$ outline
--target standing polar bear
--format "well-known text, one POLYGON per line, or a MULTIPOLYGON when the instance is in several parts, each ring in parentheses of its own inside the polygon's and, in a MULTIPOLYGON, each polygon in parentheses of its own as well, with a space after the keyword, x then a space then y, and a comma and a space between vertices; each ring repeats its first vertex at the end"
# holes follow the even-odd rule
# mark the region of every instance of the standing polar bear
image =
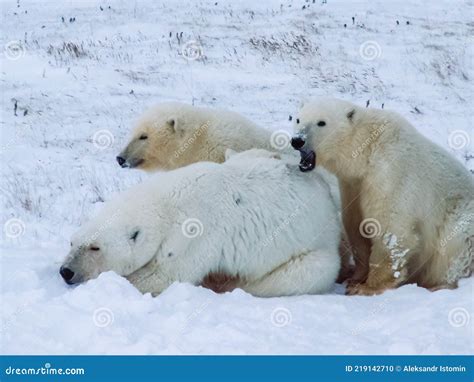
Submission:
POLYGON ((296 127, 298 134, 292 139, 292 145, 301 152, 300 170, 310 171, 318 164, 333 172, 339 179, 342 200, 343 222, 355 254, 356 270, 352 282, 348 289, 348 294, 373 294, 407 283, 415 282, 422 286, 432 289, 456 287, 458 279, 471 273, 474 248, 474 181, 468 171, 445 151, 427 139, 398 114, 388 111, 360 108, 351 103, 334 99, 323 99, 305 105, 300 112, 296 127))
POLYGON ((138 121, 132 133, 132 137, 127 145, 117 157, 117 161, 121 167, 139 168, 147 171, 164 170, 173 170, 196 162, 207 161, 222 163, 225 159, 225 153, 227 149, 243 151, 255 148, 259 148, 271 150, 271 133, 255 124, 246 118, 234 112, 218 109, 201 108, 178 102, 168 102, 159 104, 145 112, 138 121))
POLYGON ((72 239, 70 252, 59 272, 68 284, 80 283, 93 278, 102 272, 112 270, 128 278, 140 291, 158 294, 175 281, 188 282, 199 286, 209 273, 228 274, 237 286, 256 296, 281 296, 320 293, 330 290, 338 274, 340 263, 338 248, 341 227, 327 184, 317 176, 309 177, 297 171, 297 167, 275 158, 276 154, 261 150, 252 150, 231 156, 224 164, 201 162, 170 172, 157 175, 121 194, 117 199, 106 204, 101 213, 82 228, 72 239), (317 191, 318 197, 309 201, 307 195, 317 191))

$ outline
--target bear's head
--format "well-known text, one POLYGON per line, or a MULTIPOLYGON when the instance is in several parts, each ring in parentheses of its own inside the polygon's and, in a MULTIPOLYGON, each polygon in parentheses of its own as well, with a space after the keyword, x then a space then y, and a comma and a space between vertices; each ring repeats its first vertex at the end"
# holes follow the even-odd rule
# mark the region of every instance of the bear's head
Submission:
POLYGON ((70 251, 60 269, 61 276, 69 284, 80 283, 95 278, 102 272, 113 271, 122 276, 127 276, 139 269, 158 256, 164 248, 164 239, 170 235, 171 224, 174 214, 165 198, 160 194, 160 190, 152 189, 152 192, 140 184, 119 195, 116 199, 106 203, 98 214, 81 227, 72 237, 70 251))
POLYGON ((97 277, 102 272, 113 271, 122 276, 128 277, 138 270, 148 265, 163 269, 178 261, 182 261, 201 242, 193 237, 196 227, 192 219, 187 219, 187 213, 195 204, 195 200, 188 196, 189 204, 184 205, 177 201, 178 194, 193 191, 183 189, 183 179, 190 174, 198 178, 202 172, 189 167, 178 170, 185 174, 181 176, 174 172, 158 174, 120 194, 115 199, 105 203, 99 213, 85 224, 72 236, 70 251, 60 269, 60 273, 66 283, 71 284, 81 283, 97 277), (193 231, 189 235, 187 230, 193 231))
POLYGON ((136 168, 148 171, 165 170, 171 170, 182 167, 194 162, 193 157, 193 148, 199 147, 206 137, 208 124, 193 120, 189 111, 190 105, 174 103, 163 103, 146 112, 137 123, 133 131, 129 142, 116 158, 121 167, 136 168))
POLYGON ((300 170, 304 172, 313 170, 316 164, 321 165, 335 173, 339 172, 341 168, 345 168, 348 164, 347 161, 353 161, 352 152, 352 141, 354 129, 358 116, 361 112, 359 108, 352 103, 336 99, 331 99, 327 98, 309 102, 303 106, 294 122, 295 133, 290 144, 301 153, 300 170))
POLYGON ((71 239, 71 247, 68 255, 60 270, 61 275, 68 284, 77 284, 95 278, 101 273, 107 271, 115 271, 118 275, 126 276, 143 266, 154 257, 159 246, 158 241, 149 238, 158 238, 156 233, 151 231, 151 227, 137 220, 133 220, 133 216, 126 210, 113 211, 108 207, 96 217, 83 226, 71 239))

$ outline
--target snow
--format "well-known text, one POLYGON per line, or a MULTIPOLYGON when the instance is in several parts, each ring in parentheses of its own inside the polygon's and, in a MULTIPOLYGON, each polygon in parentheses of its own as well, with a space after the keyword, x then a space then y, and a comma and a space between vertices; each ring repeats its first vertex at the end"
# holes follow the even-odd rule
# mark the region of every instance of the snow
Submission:
POLYGON ((472 353, 473 278, 463 280, 458 289, 432 293, 411 284, 375 297, 345 297, 339 284, 330 295, 266 299, 255 298, 239 290, 221 295, 190 285, 176 283, 157 298, 140 294, 124 279, 109 272, 79 287, 67 287, 58 276, 58 268, 68 250, 70 234, 109 196, 147 177, 143 173, 121 169, 115 161, 133 122, 146 107, 158 101, 175 100, 234 109, 271 130, 292 130, 288 115, 294 115, 302 100, 319 95, 337 96, 371 106, 397 110, 433 141, 444 146, 473 172, 472 61, 472 4, 439 0, 427 4, 417 1, 329 1, 325 4, 300 1, 170 1, 164 2, 87 0, 62 2, 1 0, 1 164, 1 200, 3 231, 1 241, 1 352, 24 354, 190 354, 442 354, 472 353))
POLYGON ((402 269, 405 265, 407 260, 406 257, 409 251, 409 249, 401 247, 399 243, 398 244, 398 239, 396 235, 392 233, 386 233, 383 238, 386 247, 389 251, 392 264, 393 275, 396 279, 400 277, 400 273, 399 269, 402 269))
POLYGON ((18 354, 278 354, 464 354, 472 352, 471 322, 473 278, 463 280, 459 289, 433 292, 410 285, 372 297, 346 297, 339 285, 332 295, 259 299, 239 290, 224 294, 216 294, 204 288, 175 283, 157 298, 142 294, 124 279, 111 272, 102 274, 99 278, 77 287, 68 287, 57 277, 57 269, 64 252, 61 248, 41 250, 32 257, 30 249, 1 257, 4 273, 2 301, 2 352, 18 354))

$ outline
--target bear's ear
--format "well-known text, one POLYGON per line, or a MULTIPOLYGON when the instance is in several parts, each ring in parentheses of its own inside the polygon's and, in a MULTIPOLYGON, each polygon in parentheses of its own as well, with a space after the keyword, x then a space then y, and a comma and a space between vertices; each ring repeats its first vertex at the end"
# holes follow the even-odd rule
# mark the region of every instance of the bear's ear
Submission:
POLYGON ((182 131, 180 124, 177 118, 175 117, 170 117, 167 121, 167 123, 170 127, 171 131, 175 133, 177 132, 181 133, 182 131))
POLYGON ((176 127, 177 123, 176 122, 176 118, 172 117, 167 120, 167 124, 170 126, 173 131, 176 131, 176 127))
POLYGON ((225 161, 226 161, 230 158, 236 154, 237 154, 237 151, 236 151, 232 149, 228 148, 227 150, 226 148, 225 155, 225 161))
POLYGON ((355 114, 355 109, 352 109, 352 110, 348 112, 346 116, 347 116, 347 117, 352 123, 353 119, 353 118, 355 114))
POLYGON ((299 109, 303 108, 305 105, 306 104, 311 100, 309 99, 305 97, 306 98, 301 98, 299 101, 299 109))

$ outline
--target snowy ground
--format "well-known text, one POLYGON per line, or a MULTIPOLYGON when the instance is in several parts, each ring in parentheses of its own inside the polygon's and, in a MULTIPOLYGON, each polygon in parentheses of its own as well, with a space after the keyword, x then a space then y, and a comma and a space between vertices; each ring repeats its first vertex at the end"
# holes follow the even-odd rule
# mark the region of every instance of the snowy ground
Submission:
POLYGON ((473 91, 473 1, 438 0, 424 3, 419 1, 300 1, 98 1, 1 1, 1 111, 0 184, 3 231, 1 241, 1 353, 102 353, 191 353, 436 354, 473 353, 473 279, 464 280, 458 290, 431 293, 411 285, 374 297, 345 297, 341 285, 330 295, 272 299, 257 299, 239 290, 223 295, 189 285, 175 284, 159 297, 141 296, 126 280, 110 273, 77 288, 68 287, 59 279, 58 268, 69 247, 69 236, 105 199, 145 177, 142 173, 120 169, 114 160, 123 145, 134 119, 149 105, 163 100, 178 100, 201 105, 227 107, 244 114, 269 129, 290 129, 289 114, 294 114, 302 100, 319 95, 339 96, 363 104, 397 110, 411 120, 423 134, 447 149, 474 172, 472 99, 473 91))

